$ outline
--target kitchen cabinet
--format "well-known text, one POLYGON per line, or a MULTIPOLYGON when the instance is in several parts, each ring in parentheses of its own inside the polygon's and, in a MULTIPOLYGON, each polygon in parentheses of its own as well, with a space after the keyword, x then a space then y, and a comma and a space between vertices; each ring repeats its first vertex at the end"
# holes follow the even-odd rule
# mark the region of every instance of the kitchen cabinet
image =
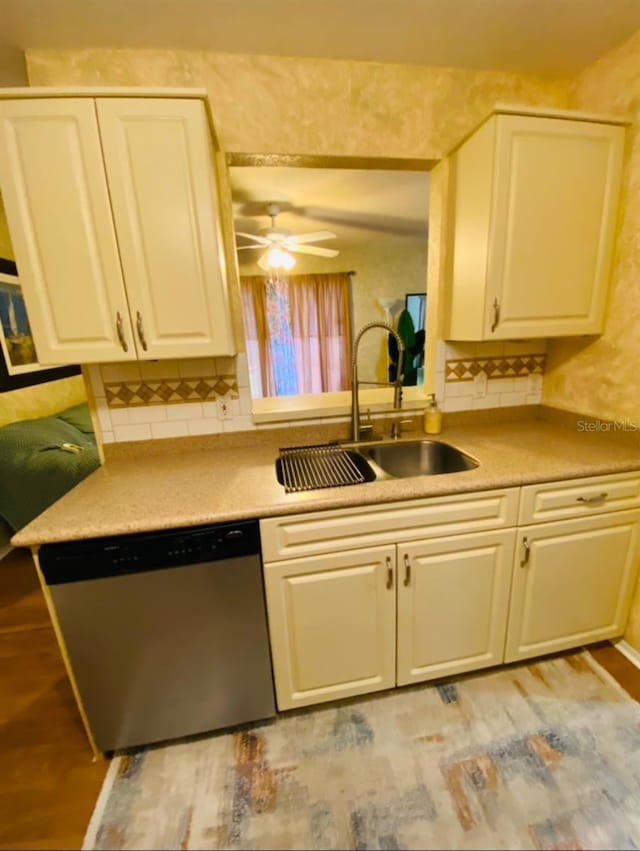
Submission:
POLYGON ((395 685, 395 642, 396 620, 395 577, 395 546, 358 549, 341 553, 289 560, 270 565, 265 572, 265 584, 278 708, 287 709, 388 688, 395 685))
POLYGON ((522 487, 519 511, 519 523, 505 656, 507 662, 536 656, 622 635, 626 625, 640 557, 640 541, 638 525, 640 517, 640 473, 632 472, 529 485, 522 487))
POLYGON ((397 685, 403 685, 495 665, 502 663, 507 620, 515 536, 514 529, 415 542, 398 547, 398 572, 397 685))
POLYGON ((268 518, 260 522, 270 635, 278 706, 281 710, 452 675, 554 652, 624 634, 640 557, 640 472, 629 472, 558 482, 268 518))
POLYGON ((211 134, 203 99, 191 96, 151 97, 13 97, 0 98, 0 183, 28 312, 40 363, 95 362, 234 354, 228 302, 211 134))
POLYGON ((632 597, 640 552, 638 535, 640 511, 633 510, 519 528, 516 561, 514 571, 505 657, 507 663, 622 635, 625 629, 632 597))
POLYGON ((514 538, 517 513, 517 489, 499 490, 261 520, 261 534, 270 635, 278 706, 280 710, 333 700, 502 662, 514 538), (455 528, 474 534, 445 535, 455 528), (362 547, 365 540, 381 546, 362 547))
POLYGON ((495 113, 450 156, 451 182, 446 272, 447 291, 446 339, 468 341, 515 339, 602 333, 620 189, 625 127, 610 121, 572 119, 555 115, 511 114, 495 113))

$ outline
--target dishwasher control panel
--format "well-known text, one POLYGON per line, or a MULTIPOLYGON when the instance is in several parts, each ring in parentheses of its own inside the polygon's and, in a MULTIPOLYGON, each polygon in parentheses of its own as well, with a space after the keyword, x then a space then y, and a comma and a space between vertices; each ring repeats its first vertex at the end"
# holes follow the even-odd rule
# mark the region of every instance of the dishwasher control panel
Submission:
POLYGON ((81 579, 100 578, 221 560, 260 554, 259 525, 257 519, 230 523, 100 538, 45 545, 39 551, 40 565, 48 585, 77 581, 81 579))

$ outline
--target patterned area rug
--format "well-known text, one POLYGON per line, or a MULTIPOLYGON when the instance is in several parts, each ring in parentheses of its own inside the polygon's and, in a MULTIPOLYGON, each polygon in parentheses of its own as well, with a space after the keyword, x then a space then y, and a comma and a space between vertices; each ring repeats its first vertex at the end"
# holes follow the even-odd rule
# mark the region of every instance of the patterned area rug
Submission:
POLYGON ((528 665, 513 666, 436 685, 424 685, 281 716, 277 720, 230 733, 189 740, 114 759, 84 844, 89 849, 516 849, 631 849, 640 847, 640 708, 585 651, 528 665))

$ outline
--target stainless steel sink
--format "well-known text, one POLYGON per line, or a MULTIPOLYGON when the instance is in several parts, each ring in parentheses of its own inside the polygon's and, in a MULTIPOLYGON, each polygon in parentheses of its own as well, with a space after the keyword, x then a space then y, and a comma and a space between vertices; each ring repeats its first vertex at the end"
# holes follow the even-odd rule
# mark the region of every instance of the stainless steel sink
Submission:
POLYGON ((391 444, 379 444, 360 451, 386 474, 397 478, 425 475, 433 475, 459 472, 476 468, 479 464, 473 458, 447 443, 427 439, 425 440, 400 442, 391 444))

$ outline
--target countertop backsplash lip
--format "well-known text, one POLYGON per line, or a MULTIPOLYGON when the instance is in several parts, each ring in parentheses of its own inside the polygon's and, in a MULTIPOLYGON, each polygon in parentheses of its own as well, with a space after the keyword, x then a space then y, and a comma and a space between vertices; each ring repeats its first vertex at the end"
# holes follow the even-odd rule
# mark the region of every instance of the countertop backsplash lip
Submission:
MULTIPOLYGON (((479 468, 454 474, 396 479, 287 495, 274 474, 279 445, 292 445, 295 439, 309 443, 332 439, 328 427, 269 429, 259 434, 255 432, 224 436, 222 440, 179 439, 166 441, 164 453, 130 454, 119 448, 102 466, 12 538, 15 546, 37 546, 47 543, 234 521, 245 518, 274 516, 449 495, 640 470, 640 435, 635 431, 580 430, 579 424, 606 422, 561 410, 541 408, 525 415, 514 410, 505 416, 504 408, 492 416, 486 411, 448 417, 440 439, 451 443, 479 460, 479 468)), ((421 431, 406 432, 406 440, 425 437, 421 431)))
MULTIPOLYGON (((205 435, 113 443, 104 445, 106 463, 125 458, 161 456, 178 452, 203 451, 249 447, 260 445, 287 446, 320 444, 349 439, 350 425, 348 420, 343 419, 306 425, 302 424, 287 427, 271 426, 249 431, 224 432, 205 435)), ((448 425, 497 424, 541 419, 540 406, 523 405, 506 408, 498 408, 443 413, 443 434, 448 425)), ((412 425, 404 427, 405 438, 427 438, 422 429, 422 413, 408 412, 405 418, 412 419, 412 425)), ((389 416, 378 419, 390 421, 389 416)))

